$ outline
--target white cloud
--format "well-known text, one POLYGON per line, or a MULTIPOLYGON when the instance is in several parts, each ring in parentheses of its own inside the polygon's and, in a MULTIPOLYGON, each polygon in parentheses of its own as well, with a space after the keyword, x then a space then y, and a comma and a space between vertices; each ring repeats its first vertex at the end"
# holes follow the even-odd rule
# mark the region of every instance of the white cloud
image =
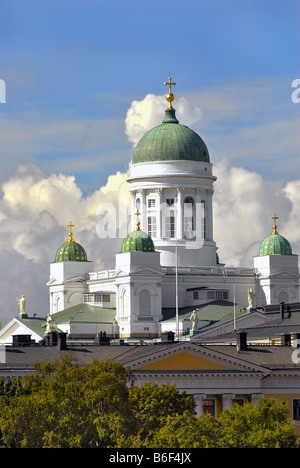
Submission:
MULTIPOLYGON (((151 94, 147 94, 143 100, 139 101, 133 101, 127 112, 125 123, 126 130, 125 131, 129 141, 135 146, 144 134, 147 131, 156 126, 161 124, 165 116, 164 112, 168 104, 163 96, 158 96, 151 94)), ((176 116, 186 125, 191 125, 199 120, 202 116, 202 112, 199 107, 191 105, 187 99, 183 98, 180 98, 173 103, 173 107, 176 108, 176 116)))
MULTIPOLYGON (((77 185, 74 177, 61 174, 55 174, 45 175, 40 169, 33 165, 22 165, 14 175, 2 186, 3 197, 0 201, 0 210, 1 222, 0 227, 1 261, 0 268, 1 272, 0 291, 0 320, 7 319, 15 309, 15 295, 25 294, 31 304, 31 313, 45 313, 45 300, 47 293, 46 283, 49 275, 49 263, 54 261, 56 250, 68 237, 68 230, 67 225, 71 219, 75 226, 74 231, 74 239, 82 244, 87 251, 88 259, 94 262, 94 268, 105 268, 114 264, 114 253, 120 249, 121 240, 117 237, 113 239, 101 239, 97 236, 96 227, 100 219, 99 210, 103 204, 107 204, 116 209, 116 218, 117 228, 121 227, 124 233, 128 226, 118 226, 119 215, 119 209, 124 211, 124 193, 125 199, 129 198, 128 187, 126 180, 127 174, 119 172, 110 176, 104 186, 85 197, 77 185), (119 199, 120 195, 123 205, 119 208, 119 199), (8 277, 13 279, 8 282, 8 277)), ((122 220, 125 224, 130 221, 123 216, 122 220)))
POLYGON ((220 261, 233 266, 252 266, 252 256, 258 255, 260 243, 272 232, 272 218, 274 211, 279 218, 278 222, 279 232, 291 242, 294 252, 300 251, 300 242, 292 232, 297 233, 298 224, 289 222, 294 209, 296 193, 295 186, 299 186, 300 180, 286 185, 280 182, 273 182, 267 181, 259 174, 241 167, 229 167, 228 162, 221 162, 215 166, 214 172, 218 179, 215 184, 214 203, 214 237, 219 249, 220 261))

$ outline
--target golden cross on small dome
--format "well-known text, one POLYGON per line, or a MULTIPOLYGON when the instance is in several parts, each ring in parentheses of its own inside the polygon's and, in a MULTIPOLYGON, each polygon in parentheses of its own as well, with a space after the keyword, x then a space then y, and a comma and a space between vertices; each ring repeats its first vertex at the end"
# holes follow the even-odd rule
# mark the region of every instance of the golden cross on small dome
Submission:
POLYGON ((137 216, 136 231, 140 231, 140 224, 139 219, 140 213, 138 209, 137 212, 134 214, 137 216))
POLYGON ((271 219, 273 219, 273 230, 272 234, 278 234, 277 228, 276 221, 278 218, 276 215, 276 214, 275 212, 271 219))
POLYGON ((73 236, 72 229, 74 226, 74 224, 72 224, 71 220, 70 223, 66 226, 69 227, 69 237, 68 242, 74 242, 73 236))
POLYGON ((172 104, 170 104, 174 101, 175 97, 173 93, 172 95, 172 89, 171 87, 176 85, 176 83, 173 83, 171 77, 169 77, 168 82, 164 82, 164 85, 168 85, 169 87, 169 92, 167 96, 166 95, 166 99, 169 103, 169 109, 173 109, 172 104))

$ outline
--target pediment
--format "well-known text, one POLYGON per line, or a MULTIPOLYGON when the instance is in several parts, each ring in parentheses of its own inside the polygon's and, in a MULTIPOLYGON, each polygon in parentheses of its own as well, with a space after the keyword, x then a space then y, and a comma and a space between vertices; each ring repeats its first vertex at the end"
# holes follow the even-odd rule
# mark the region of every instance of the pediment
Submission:
POLYGON ((124 270, 120 268, 121 269, 116 270, 115 276, 117 277, 124 276, 130 276, 134 275, 145 276, 151 276, 156 275, 161 276, 165 275, 159 270, 157 270, 147 267, 143 268, 132 269, 130 272, 124 270))
POLYGON ((53 286, 65 284, 78 284, 78 283, 82 284, 86 282, 86 281, 84 278, 80 277, 75 277, 68 279, 64 281, 60 281, 53 277, 53 278, 49 279, 51 280, 45 285, 49 286, 53 286))
POLYGON ((1 330, 0 335, 0 343, 10 343, 12 340, 12 336, 15 335, 20 335, 27 334, 31 335, 33 340, 38 340, 42 337, 38 334, 23 322, 20 321, 16 318, 14 318, 1 330))
POLYGON ((284 271, 278 271, 278 272, 271 274, 270 277, 280 279, 298 279, 299 277, 299 275, 284 271))
POLYGON ((189 343, 180 343, 165 345, 158 345, 157 349, 150 353, 146 351, 144 355, 138 357, 130 362, 125 362, 132 370, 145 371, 205 371, 209 372, 213 371, 238 372, 267 372, 264 368, 246 362, 238 357, 226 353, 223 346, 221 352, 209 347, 188 342, 189 343))
POLYGON ((47 286, 51 286, 59 284, 61 284, 61 282, 58 282, 56 278, 55 279, 54 277, 50 279, 49 282, 46 283, 47 286))

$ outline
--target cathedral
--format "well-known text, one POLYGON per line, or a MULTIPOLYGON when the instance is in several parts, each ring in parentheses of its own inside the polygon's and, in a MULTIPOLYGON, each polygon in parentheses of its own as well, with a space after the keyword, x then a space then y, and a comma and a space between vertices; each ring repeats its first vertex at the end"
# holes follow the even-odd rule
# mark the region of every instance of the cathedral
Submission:
POLYGON ((77 242, 73 223, 69 223, 69 238, 58 248, 50 267, 50 275, 48 283, 50 301, 48 321, 45 317, 33 320, 27 315, 24 304, 19 316, 7 325, 0 333, 0 343, 10 343, 13 335, 30 333, 34 340, 39 341, 49 329, 62 331, 70 338, 93 338, 100 333, 113 339, 144 339, 159 340, 167 332, 172 332, 179 337, 187 339, 202 332, 211 321, 210 311, 218 310, 220 320, 231 312, 233 328, 235 319, 243 319, 243 324, 256 325, 264 321, 261 311, 264 307, 282 303, 295 303, 299 301, 299 280, 298 255, 293 253, 289 241, 279 234, 276 213, 270 219, 270 231, 261 244, 251 266, 230 268, 220 262, 213 230, 213 194, 216 181, 209 151, 203 139, 194 131, 179 121, 173 106, 174 96, 172 88, 175 84, 169 77, 166 109, 161 124, 146 132, 137 145, 133 153, 128 180, 131 200, 131 231, 120 244, 119 252, 115 256, 115 264, 105 271, 94 271, 92 259, 88 258, 85 248, 77 242))

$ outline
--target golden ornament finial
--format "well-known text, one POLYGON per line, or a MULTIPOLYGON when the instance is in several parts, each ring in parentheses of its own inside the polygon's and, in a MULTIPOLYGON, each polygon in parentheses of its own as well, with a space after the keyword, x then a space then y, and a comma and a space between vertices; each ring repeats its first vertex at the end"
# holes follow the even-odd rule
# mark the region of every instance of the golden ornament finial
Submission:
POLYGON ((140 225, 139 218, 137 218, 141 215, 140 214, 138 209, 137 212, 134 214, 137 216, 136 231, 140 231, 140 225))
POLYGON ((164 85, 168 85, 169 87, 169 92, 167 96, 166 95, 166 99, 169 103, 169 109, 173 109, 172 104, 175 98, 174 94, 172 94, 172 90, 171 86, 174 85, 172 86, 176 85, 176 83, 172 83, 172 81, 171 77, 169 77, 168 82, 164 82, 164 85))
POLYGON ((75 242, 73 238, 72 228, 74 227, 74 226, 71 221, 70 222, 67 226, 68 228, 69 226, 69 237, 68 242, 75 242))
POLYGON ((276 214, 275 212, 271 219, 273 219, 273 230, 272 234, 278 234, 277 228, 276 221, 278 218, 276 215, 276 214))

